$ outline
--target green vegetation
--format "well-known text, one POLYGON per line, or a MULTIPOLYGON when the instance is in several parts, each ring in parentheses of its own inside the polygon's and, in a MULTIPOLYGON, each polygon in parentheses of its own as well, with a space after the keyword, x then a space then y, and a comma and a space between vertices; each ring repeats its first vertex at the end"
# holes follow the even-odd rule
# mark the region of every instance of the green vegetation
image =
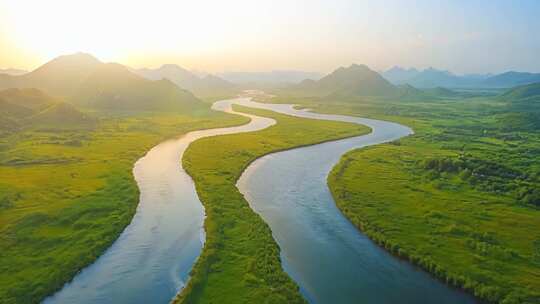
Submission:
POLYGON ((0 235, 0 303, 37 303, 67 282, 82 268, 95 260, 118 236, 134 215, 138 200, 138 190, 132 175, 133 163, 153 146, 166 138, 177 136, 191 130, 241 124, 246 122, 246 118, 214 112, 203 108, 196 111, 181 114, 147 113, 125 116, 102 116, 98 113, 92 113, 97 117, 90 126, 83 120, 75 119, 81 112, 64 111, 54 103, 50 113, 36 113, 38 124, 31 124, 24 120, 14 120, 19 126, 0 134, 0 235), (67 122, 74 122, 79 121, 79 126, 67 122))
POLYGON ((250 207, 235 185, 243 170, 255 159, 272 152, 355 135, 368 132, 367 128, 351 124, 295 118, 267 111, 235 107, 243 111, 276 119, 278 124, 261 131, 241 134, 220 136, 201 139, 190 145, 183 158, 184 167, 195 182, 198 194, 205 207, 206 213, 205 227, 206 231, 206 242, 202 253, 193 269, 190 281, 176 301, 182 303, 303 303, 304 300, 298 292, 298 288, 282 269, 280 262, 279 249, 272 237, 269 227, 250 207))
MULTIPOLYGON (((509 303, 538 303, 540 299, 540 211, 538 207, 540 183, 540 133, 537 127, 539 98, 527 96, 526 102, 495 97, 406 101, 364 97, 333 99, 296 98, 292 100, 317 111, 361 116, 396 121, 412 127, 415 131, 414 135, 395 142, 348 153, 334 169, 329 177, 329 184, 338 206, 348 218, 372 239, 395 254, 407 258, 450 284, 461 286, 481 298, 492 302, 509 303)), ((275 99, 292 101, 283 96, 275 99)))
POLYGON ((69 99, 75 104, 95 109, 104 110, 115 110, 130 111, 183 110, 201 107, 201 103, 191 92, 181 89, 170 81, 165 79, 154 81, 150 81, 130 72, 126 67, 118 64, 101 64, 86 78, 78 88, 75 96, 69 99))

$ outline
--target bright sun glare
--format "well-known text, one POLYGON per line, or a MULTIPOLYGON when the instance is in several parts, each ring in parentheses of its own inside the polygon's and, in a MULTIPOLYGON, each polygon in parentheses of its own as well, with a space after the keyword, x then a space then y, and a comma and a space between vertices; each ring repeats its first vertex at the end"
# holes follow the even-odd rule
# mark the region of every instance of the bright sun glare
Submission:
POLYGON ((157 50, 168 53, 187 55, 227 46, 223 39, 225 30, 239 26, 240 18, 227 18, 219 15, 228 7, 226 2, 216 1, 211 3, 203 1, 134 1, 34 1, 22 0, 1 3, 0 8, 4 12, 2 17, 10 27, 6 29, 5 34, 23 48, 30 50, 43 59, 50 58, 63 54, 81 51, 89 52, 105 60, 119 60, 157 50), (155 2, 161 2, 157 6, 155 2))

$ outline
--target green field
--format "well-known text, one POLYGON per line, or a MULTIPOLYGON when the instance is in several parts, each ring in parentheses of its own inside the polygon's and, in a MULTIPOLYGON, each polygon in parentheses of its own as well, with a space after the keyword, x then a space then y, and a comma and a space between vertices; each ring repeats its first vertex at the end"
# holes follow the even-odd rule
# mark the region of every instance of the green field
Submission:
POLYGON ((268 153, 369 132, 368 128, 352 124, 296 118, 268 111, 250 109, 234 106, 245 112, 276 119, 278 124, 261 131, 241 134, 220 136, 201 139, 190 145, 183 158, 183 165, 195 182, 198 194, 205 207, 206 213, 205 227, 206 231, 206 242, 202 253, 193 269, 190 281, 176 301, 180 303, 304 303, 296 285, 282 269, 279 254, 279 248, 273 239, 268 225, 252 210, 235 185, 242 172, 252 161, 268 153))
MULTIPOLYGON (((395 254, 407 258, 447 282, 465 288, 484 300, 503 303, 540 303, 540 195, 540 132, 529 121, 538 111, 533 105, 510 104, 496 97, 460 99, 411 101, 398 100, 394 101, 365 98, 324 101, 312 98, 297 98, 291 100, 321 112, 347 114, 396 121, 415 129, 415 135, 387 144, 353 151, 345 155, 329 176, 329 185, 339 207, 346 216, 372 239, 395 254)), ((281 97, 274 100, 286 102, 291 97, 281 97)))
POLYGON ((0 303, 36 303, 59 288, 73 277, 78 270, 95 260, 118 236, 133 216, 138 202, 138 190, 132 175, 133 164, 153 146, 165 139, 178 136, 191 130, 247 123, 247 118, 202 109, 184 114, 137 113, 126 116, 102 117, 93 128, 29 128, 0 136, 0 249, 0 303))

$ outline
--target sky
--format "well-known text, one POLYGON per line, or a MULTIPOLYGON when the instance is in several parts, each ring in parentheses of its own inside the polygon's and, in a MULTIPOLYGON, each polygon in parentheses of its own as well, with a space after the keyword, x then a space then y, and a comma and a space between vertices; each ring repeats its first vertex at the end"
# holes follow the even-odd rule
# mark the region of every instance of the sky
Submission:
POLYGON ((395 66, 425 68, 430 66, 459 73, 495 73, 510 70, 540 72, 540 1, 532 0, 503 1, 463 0, 442 1, 432 0, 417 1, 409 0, 382 1, 344 0, 234 0, 223 1, 107 0, 0 0, 0 68, 15 68, 32 69, 57 56, 81 51, 89 53, 106 62, 117 62, 135 67, 156 67, 166 63, 175 63, 187 68, 212 72, 236 71, 304 70, 324 73, 352 63, 365 64, 376 70, 382 70, 395 66))

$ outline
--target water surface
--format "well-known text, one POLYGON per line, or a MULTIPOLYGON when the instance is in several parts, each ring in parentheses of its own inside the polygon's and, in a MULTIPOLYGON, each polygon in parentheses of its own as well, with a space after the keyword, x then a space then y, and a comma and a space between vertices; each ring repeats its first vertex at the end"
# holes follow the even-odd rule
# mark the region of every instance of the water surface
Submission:
MULTIPOLYGON (((191 142, 204 137, 260 130, 274 124, 276 120, 238 113, 251 118, 251 122, 242 126, 204 130, 190 132, 180 138, 164 142, 154 147, 143 157, 136 162, 133 171, 140 193, 139 205, 132 221, 110 248, 92 264, 81 271, 74 279, 55 294, 44 300, 46 304, 60 303, 97 304, 148 303, 167 304, 185 284, 195 260, 199 256, 204 240, 204 210, 198 197, 192 180, 181 167, 181 159, 184 152, 191 142)), ((230 105, 244 99, 217 101, 212 109, 228 112, 233 112, 230 105)))
MULTIPOLYGON (((246 98, 215 102, 213 109, 230 112, 233 103, 304 117, 346 121, 365 124, 373 128, 374 132, 368 135, 268 155, 254 162, 240 178, 238 185, 252 206, 272 228, 274 237, 280 245, 284 268, 301 287, 302 293, 313 303, 473 303, 471 298, 438 282, 428 275, 412 266, 391 256, 371 242, 346 220, 336 208, 326 185, 326 175, 342 154, 350 149, 391 140, 410 134, 411 130, 398 124, 337 115, 324 115, 295 110, 289 105, 274 105, 255 103, 246 98)), ((202 137, 259 130, 274 124, 274 120, 245 114, 252 119, 250 123, 242 126, 190 132, 178 139, 166 141, 153 148, 134 165, 133 173, 140 191, 140 200, 135 217, 113 245, 91 265, 84 269, 57 293, 45 299, 44 303, 81 303, 85 304, 110 303, 168 303, 185 284, 189 277, 189 273, 204 244, 204 211, 191 179, 181 167, 181 157, 190 143, 202 137)))
POLYGON ((237 185, 252 207, 270 225, 274 237, 281 249, 281 257, 284 269, 299 285, 304 296, 312 303, 432 303, 436 304, 451 303, 475 303, 474 297, 447 286, 416 267, 389 254, 372 242, 347 220, 337 208, 328 188, 326 180, 328 173, 344 153, 352 149, 387 142, 411 134, 413 130, 395 123, 347 116, 318 114, 302 110, 296 110, 290 105, 249 104, 250 106, 269 109, 294 116, 359 123, 371 127, 373 132, 367 135, 271 154, 257 160, 248 167, 239 180, 237 185))

